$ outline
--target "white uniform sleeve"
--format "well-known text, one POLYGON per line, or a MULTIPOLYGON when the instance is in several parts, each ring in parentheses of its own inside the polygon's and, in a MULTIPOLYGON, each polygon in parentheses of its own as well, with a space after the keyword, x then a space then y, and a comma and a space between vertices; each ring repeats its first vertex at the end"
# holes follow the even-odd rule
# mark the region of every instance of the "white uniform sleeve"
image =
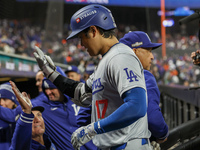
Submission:
POLYGON ((119 89, 117 89, 120 95, 121 97, 123 93, 128 90, 136 87, 140 87, 146 89, 145 86, 143 71, 143 68, 139 60, 136 56, 134 57, 130 55, 126 54, 121 54, 123 55, 117 55, 110 60, 108 67, 108 77, 110 77, 110 79, 109 79, 111 83, 112 84, 118 88, 119 89))

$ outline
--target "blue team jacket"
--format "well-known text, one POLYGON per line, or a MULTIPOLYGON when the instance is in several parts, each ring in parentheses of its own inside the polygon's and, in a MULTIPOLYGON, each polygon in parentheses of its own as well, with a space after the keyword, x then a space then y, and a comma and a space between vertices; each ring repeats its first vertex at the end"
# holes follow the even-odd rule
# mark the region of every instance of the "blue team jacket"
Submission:
MULTIPOLYGON (((71 143, 71 136, 72 134, 78 127, 76 120, 76 115, 77 115, 80 108, 75 105, 70 99, 69 97, 65 95, 66 99, 67 100, 63 103, 59 102, 55 102, 48 100, 49 101, 43 100, 37 100, 32 102, 33 106, 43 106, 45 109, 42 114, 45 122, 46 132, 46 134, 50 136, 51 139, 55 145, 58 150, 74 150, 74 149, 71 143)), ((81 150, 88 150, 87 146, 88 144, 85 145, 81 147, 81 150)))
POLYGON ((145 81, 147 90, 148 102, 147 114, 148 118, 148 127, 152 134, 152 136, 156 138, 157 139, 165 139, 168 135, 168 127, 163 117, 161 110, 159 106, 160 100, 160 94, 159 89, 157 85, 157 83, 153 74, 146 70, 144 70, 145 81))
MULTIPOLYGON (((80 108, 80 107, 73 103, 67 95, 64 95, 66 99, 65 98, 65 102, 56 102, 48 100, 40 100, 32 101, 33 106, 43 106, 45 109, 42 114, 45 122, 46 132, 50 137, 53 142, 58 150, 74 150, 74 149, 71 143, 71 136, 74 131, 79 128, 78 127, 76 117, 80 108)), ((57 70, 61 75, 66 77, 65 73, 64 73, 60 67, 57 67, 57 70)), ((89 148, 87 148, 88 143, 81 147, 81 150, 89 150, 89 148)), ((44 86, 43 87, 42 85, 44 94, 48 97, 45 93, 45 91, 44 86)), ((92 146, 90 144, 89 147, 91 146, 91 150, 94 150, 92 146)), ((43 80, 43 84, 44 84, 44 80, 49 80, 45 78, 43 80)))
POLYGON ((12 137, 14 131, 15 125, 15 123, 9 123, 2 120, 0 120, 0 150, 8 150, 10 146, 12 137))
POLYGON ((47 101, 48 99, 44 93, 45 92, 40 92, 38 96, 34 98, 31 99, 32 102, 36 100, 43 100, 44 102, 45 98, 47 101))
POLYGON ((33 114, 27 114, 23 112, 22 113, 23 117, 24 116, 22 120, 22 115, 20 118, 17 122, 14 134, 13 135, 12 142, 9 150, 56 150, 56 149, 55 145, 51 142, 50 138, 45 134, 43 135, 44 141, 44 145, 42 145, 36 141, 32 140, 32 122, 29 120, 33 120, 34 116, 33 114), (25 116, 26 118, 25 120, 24 118, 25 116))
POLYGON ((16 121, 18 117, 21 112, 21 107, 18 106, 16 109, 11 109, 0 106, 0 150, 8 150, 10 146, 11 142, 11 141, 15 127, 16 121))
POLYGON ((55 145, 58 150, 64 149, 68 150, 73 149, 71 142, 71 135, 77 128, 76 120, 75 117, 75 113, 74 109, 76 109, 76 107, 74 103, 67 99, 66 98, 66 102, 63 103, 59 102, 55 102, 48 100, 49 101, 43 100, 38 101, 38 100, 32 102, 33 106, 43 106, 45 109, 42 114, 45 124, 46 131, 45 131, 47 135, 49 135, 55 145))

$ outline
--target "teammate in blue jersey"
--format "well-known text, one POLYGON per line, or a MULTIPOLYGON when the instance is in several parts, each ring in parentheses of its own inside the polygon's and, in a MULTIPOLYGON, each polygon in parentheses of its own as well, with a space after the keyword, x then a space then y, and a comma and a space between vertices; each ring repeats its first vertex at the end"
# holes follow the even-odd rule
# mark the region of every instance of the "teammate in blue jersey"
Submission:
MULTIPOLYGON (((0 149, 8 149, 10 142, 7 141, 11 141, 12 133, 14 131, 14 127, 16 123, 16 122, 20 115, 22 111, 21 107, 19 104, 16 108, 16 105, 10 109, 5 106, 8 101, 7 102, 3 101, 2 99, 0 107, 0 124, 1 128, 3 125, 4 127, 0 129, 1 134, 2 136, 0 138, 0 149), (6 148, 2 148, 2 145, 7 145, 6 148), (8 134, 5 136, 3 136, 3 134, 8 134), (2 142, 2 141, 6 141, 7 142, 2 142), (2 106, 3 104, 4 106, 4 107, 2 106), (4 126, 7 125, 7 127, 4 126), (4 104, 2 103, 4 102, 4 104)), ((44 77, 43 73, 44 72, 40 71, 36 74, 36 86, 38 86, 39 94, 38 96, 30 100, 33 100, 31 101, 40 100, 47 100, 47 98, 41 90, 40 91, 41 86, 40 81, 42 82, 42 80, 44 77)), ((3 91, 2 90, 3 94, 1 94, 1 96, 5 96, 5 92, 3 91)), ((14 94, 9 94, 8 94, 10 98, 12 97, 10 96, 14 94)), ((9 90, 13 93, 12 90, 12 89, 9 90)), ((13 102, 16 102, 18 104, 17 100, 13 102)), ((7 85, 5 84, 4 84, 2 85, 7 85)))
MULTIPOLYGON (((18 103, 15 95, 13 91, 12 90, 11 86, 9 82, 5 83, 0 85, 0 149, 3 150, 8 150, 10 145, 14 130, 15 126, 15 119, 17 119, 18 118, 14 118, 10 119, 10 115, 17 113, 18 112, 11 111, 15 108, 16 108, 19 103, 18 103)), ((17 117, 17 114, 16 115, 17 117)))
MULTIPOLYGON (((87 125, 90 123, 91 123, 91 107, 80 107, 78 114, 76 117, 77 121, 77 123, 79 127, 87 125)), ((65 71, 66 74, 68 78, 73 80, 76 81, 85 83, 83 82, 85 81, 81 81, 81 75, 79 69, 78 71, 78 67, 74 66, 69 66, 65 71)))
MULTIPOLYGON (((87 107, 80 107, 79 111, 78 112, 78 116, 77 114, 76 119, 78 127, 85 126, 91 123, 91 106, 87 107)), ((65 73, 69 79, 71 79, 75 81, 83 82, 85 81, 81 80, 81 75, 79 70, 78 67, 74 66, 69 66, 65 71, 65 73)), ((89 142, 85 145, 87 148, 87 150, 96 150, 97 148, 92 142, 91 140, 90 142, 89 142)))
POLYGON ((25 92, 21 93, 20 92, 14 83, 15 82, 10 81, 11 86, 12 84, 13 90, 14 92, 17 97, 23 111, 22 112, 20 118, 17 122, 14 134, 13 135, 12 142, 9 150, 56 150, 56 149, 55 145, 51 142, 50 138, 45 134, 45 126, 44 121, 42 115, 43 110, 44 112, 44 108, 40 106, 34 107, 33 108, 29 98, 25 92))
POLYGON ((45 98, 47 101, 47 98, 43 92, 42 89, 42 81, 44 77, 44 75, 42 71, 40 69, 36 74, 35 79, 36 81, 36 85, 38 89, 39 95, 36 97, 31 99, 31 101, 39 100, 43 100, 44 102, 45 98))
POLYGON ((145 80, 146 84, 148 100, 148 110, 147 108, 148 123, 149 127, 148 127, 152 134, 151 138, 152 140, 156 140, 156 142, 161 143, 166 141, 168 136, 168 127, 163 117, 161 110, 159 106, 160 100, 160 94, 155 78, 152 73, 146 70, 150 70, 151 64, 154 58, 153 53, 152 55, 152 50, 154 50, 162 45, 161 43, 152 43, 149 37, 145 32, 139 31, 134 31, 128 33, 124 35, 125 36, 118 41, 129 46, 135 53, 141 62, 144 69, 145 80))
MULTIPOLYGON (((76 117, 80 108, 80 106, 78 106, 72 102, 68 96, 64 94, 59 90, 57 88, 51 81, 46 78, 43 79, 42 87, 43 91, 48 98, 48 101, 42 101, 40 100, 32 101, 33 106, 41 106, 45 108, 45 111, 43 112, 43 116, 45 123, 47 136, 48 134, 58 150, 73 150, 73 147, 71 143, 71 135, 78 127, 76 120, 76 117)), ((66 77, 66 76, 63 70, 59 67, 57 67, 56 71, 57 71, 63 76, 61 77, 66 77)), ((80 148, 82 149, 80 150, 86 150, 88 149, 84 146, 80 148)))
MULTIPOLYGON (((9 109, 5 107, 1 107, 0 105, 1 112, 0 110, 0 119, 2 119, 10 123, 15 123, 17 119, 18 119, 20 115, 22 110, 21 111, 21 107, 19 104, 17 107, 13 109, 9 109)), ((42 81, 44 77, 43 73, 42 71, 38 71, 36 75, 36 86, 38 87, 39 95, 36 97, 31 99, 31 101, 40 100, 48 100, 48 99, 44 93, 43 94, 42 87, 42 81)))
POLYGON ((83 145, 92 139, 94 144, 99 148, 103 150, 106 149, 116 149, 135 150, 142 149, 151 150, 152 148, 149 141, 150 133, 148 129, 147 112, 147 97, 146 88, 142 64, 131 48, 124 44, 119 42, 114 34, 114 30, 116 26, 114 19, 109 9, 101 5, 92 4, 84 7, 79 10, 72 16, 70 26, 71 24, 72 32, 67 39, 79 37, 81 41, 81 45, 85 47, 91 56, 96 56, 100 54, 103 56, 94 73, 85 83, 75 81, 68 78, 64 77, 57 72, 54 64, 50 57, 46 55, 37 47, 34 55, 40 68, 44 73, 46 77, 52 81, 62 92, 72 97, 74 102, 78 105, 87 107, 92 103, 92 123, 78 129, 72 134, 71 141, 74 148, 78 149, 83 145))

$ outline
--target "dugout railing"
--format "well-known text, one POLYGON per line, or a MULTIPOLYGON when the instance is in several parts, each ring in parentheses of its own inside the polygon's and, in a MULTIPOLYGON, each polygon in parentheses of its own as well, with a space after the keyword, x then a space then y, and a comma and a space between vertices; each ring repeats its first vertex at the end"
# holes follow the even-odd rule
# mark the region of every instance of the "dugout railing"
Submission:
POLYGON ((200 95, 200 89, 198 88, 190 88, 179 86, 171 86, 159 85, 160 93, 161 91, 160 104, 161 110, 165 119, 165 120, 168 125, 170 134, 167 141, 165 143, 161 144, 161 149, 163 150, 167 150, 171 149, 176 150, 200 150, 200 135, 199 137, 200 129, 200 95))
MULTIPOLYGON (((1 82, 1 78, 10 77, 17 77, 21 78, 24 77, 31 78, 35 78, 35 76, 37 72, 39 69, 38 65, 35 59, 36 58, 31 57, 23 56, 15 54, 11 54, 3 52, 0 51, 0 80, 1 82)), ((56 67, 57 66, 59 66, 63 69, 68 69, 66 68, 70 65, 58 63, 55 62, 56 67)))

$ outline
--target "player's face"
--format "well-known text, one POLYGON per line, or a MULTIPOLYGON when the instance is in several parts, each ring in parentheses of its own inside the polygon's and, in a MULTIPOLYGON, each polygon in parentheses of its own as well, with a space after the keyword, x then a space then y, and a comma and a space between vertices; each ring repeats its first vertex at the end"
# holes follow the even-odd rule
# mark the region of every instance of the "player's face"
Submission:
POLYGON ((83 78, 85 82, 89 77, 90 75, 88 73, 84 73, 83 78))
POLYGON ((138 49, 134 49, 134 51, 137 56, 140 60, 140 62, 141 62, 144 69, 146 70, 150 70, 151 65, 154 58, 153 54, 152 53, 152 48, 136 48, 138 49))
POLYGON ((1 98, 0 101, 0 105, 7 108, 13 109, 13 108, 15 104, 12 100, 5 98, 1 98))
POLYGON ((64 99, 64 95, 57 89, 45 89, 45 92, 48 96, 49 100, 54 101, 58 101, 62 102, 64 99))
POLYGON ((68 78, 76 81, 80 81, 81 77, 81 75, 75 72, 68 72, 67 75, 68 78))
POLYGON ((41 92, 42 92, 42 83, 43 77, 44 79, 43 73, 44 72, 40 71, 36 74, 36 86, 38 87, 38 91, 41 92))
POLYGON ((90 55, 91 56, 97 56, 100 52, 99 45, 100 41, 99 43, 99 37, 96 35, 98 35, 97 32, 98 32, 96 28, 91 28, 88 32, 88 33, 81 32, 78 36, 79 37, 81 41, 81 45, 85 47, 87 50, 87 51, 90 55))
POLYGON ((39 111, 35 110, 31 112, 34 114, 34 119, 32 125, 32 138, 36 137, 40 135, 43 135, 45 131, 45 126, 44 121, 42 115, 43 114, 39 111))

